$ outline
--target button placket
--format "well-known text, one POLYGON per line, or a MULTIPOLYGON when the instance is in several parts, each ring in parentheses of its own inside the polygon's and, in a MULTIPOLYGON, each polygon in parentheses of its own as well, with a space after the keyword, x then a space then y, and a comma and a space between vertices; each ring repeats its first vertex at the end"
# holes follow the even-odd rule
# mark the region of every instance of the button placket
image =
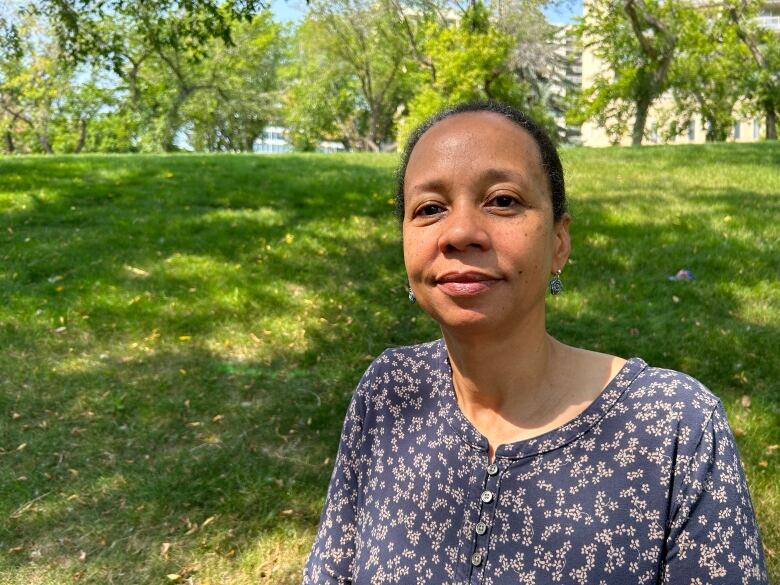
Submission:
POLYGON ((497 503, 501 467, 494 461, 485 468, 485 478, 484 488, 479 497, 480 501, 480 510, 478 520, 474 526, 474 545, 473 552, 469 560, 472 568, 470 582, 475 585, 481 582, 482 574, 488 552, 489 533, 494 517, 495 507, 497 503))

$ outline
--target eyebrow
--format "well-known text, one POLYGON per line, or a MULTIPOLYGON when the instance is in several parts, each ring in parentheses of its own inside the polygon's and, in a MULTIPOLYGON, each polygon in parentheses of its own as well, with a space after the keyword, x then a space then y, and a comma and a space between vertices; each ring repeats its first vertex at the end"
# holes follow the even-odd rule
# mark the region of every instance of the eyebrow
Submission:
POLYGON ((480 180, 484 182, 492 182, 505 181, 518 183, 523 186, 527 186, 527 179, 526 175, 511 170, 498 168, 489 168, 480 173, 480 180))
MULTIPOLYGON (((490 183, 504 181, 516 183, 524 187, 528 185, 528 181, 525 175, 508 169, 496 168, 487 168, 480 172, 478 177, 479 183, 490 183)), ((415 194, 429 192, 435 192, 439 193, 447 190, 449 186, 449 181, 438 179, 431 179, 415 185, 411 188, 411 194, 415 194)))

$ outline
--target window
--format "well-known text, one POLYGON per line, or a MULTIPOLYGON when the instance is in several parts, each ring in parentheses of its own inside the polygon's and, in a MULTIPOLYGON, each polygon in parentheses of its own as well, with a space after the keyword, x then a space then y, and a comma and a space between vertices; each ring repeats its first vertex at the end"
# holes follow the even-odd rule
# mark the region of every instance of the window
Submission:
POLYGON ((692 119, 689 123, 688 133, 688 137, 689 141, 694 141, 695 139, 695 121, 693 120, 692 119))
POLYGON ((759 120, 760 119, 754 119, 753 128, 753 139, 757 140, 760 138, 761 124, 759 120))
POLYGON ((741 136, 741 122, 737 121, 734 126, 734 129, 733 133, 734 137, 735 140, 739 140, 741 136))

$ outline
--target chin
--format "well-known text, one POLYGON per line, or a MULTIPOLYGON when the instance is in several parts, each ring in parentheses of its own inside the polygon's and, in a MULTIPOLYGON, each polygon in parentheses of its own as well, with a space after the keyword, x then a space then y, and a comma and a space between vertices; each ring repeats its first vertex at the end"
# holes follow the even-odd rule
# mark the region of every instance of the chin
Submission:
POLYGON ((488 333, 496 330, 504 320, 475 310, 461 309, 439 312, 427 311, 432 318, 438 323, 443 330, 466 333, 488 333))

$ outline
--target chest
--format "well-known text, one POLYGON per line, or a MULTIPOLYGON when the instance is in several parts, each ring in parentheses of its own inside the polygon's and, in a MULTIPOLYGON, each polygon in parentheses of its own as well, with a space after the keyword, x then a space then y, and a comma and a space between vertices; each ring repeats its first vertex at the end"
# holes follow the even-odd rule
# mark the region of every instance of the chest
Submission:
POLYGON ((661 449, 628 441, 576 441, 559 449, 515 459, 497 458, 494 465, 489 464, 487 452, 437 430, 388 443, 379 440, 368 444, 361 471, 358 513, 357 583, 425 582, 469 584, 542 583, 656 582, 669 508, 668 491, 671 457, 661 449))

